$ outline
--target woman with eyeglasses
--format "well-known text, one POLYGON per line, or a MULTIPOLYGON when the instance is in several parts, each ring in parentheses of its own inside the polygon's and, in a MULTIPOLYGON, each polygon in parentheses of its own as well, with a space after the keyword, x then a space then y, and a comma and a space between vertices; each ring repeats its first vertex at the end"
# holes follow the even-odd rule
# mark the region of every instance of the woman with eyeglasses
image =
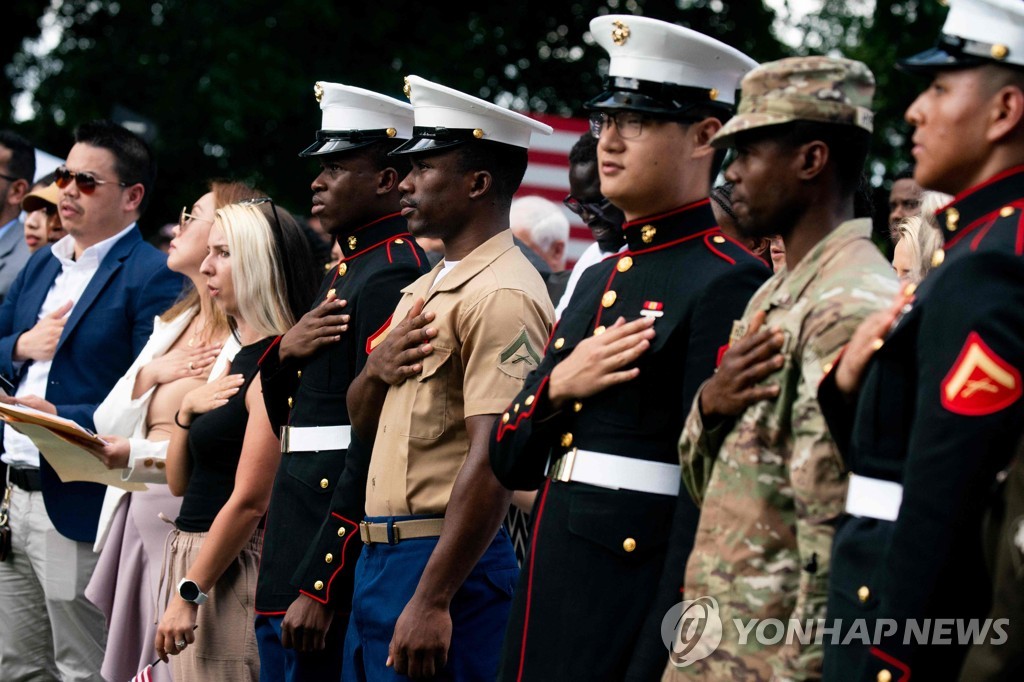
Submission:
MULTIPOLYGON (((183 207, 166 262, 169 269, 186 276, 192 282, 178 302, 154 321, 153 332, 146 346, 94 414, 95 427, 109 445, 92 453, 110 468, 122 469, 123 480, 147 484, 148 490, 127 494, 119 488, 108 487, 93 549, 101 554, 85 595, 105 614, 109 641, 101 671, 106 679, 127 680, 153 660, 152 642, 156 632, 156 611, 165 541, 171 529, 167 521, 177 516, 182 501, 168 490, 165 468, 168 443, 174 427, 173 419, 185 393, 210 381, 226 387, 225 369, 240 345, 233 339, 226 314, 213 302, 200 269, 206 256, 208 238, 216 209, 259 194, 243 183, 211 182, 208 191, 188 209, 183 207)), ((153 670, 153 680, 170 681, 170 669, 161 665, 153 670)))
POLYGON ((54 182, 54 174, 51 173, 40 179, 22 201, 22 208, 27 214, 24 224, 24 239, 31 253, 56 240, 48 240, 48 233, 52 230, 59 232, 63 236, 58 213, 59 189, 54 182))
POLYGON ((257 569, 262 543, 262 526, 281 452, 265 410, 257 363, 266 351, 311 305, 319 279, 306 236, 292 216, 265 199, 224 207, 216 212, 202 269, 210 297, 234 323, 235 336, 242 345, 231 366, 229 383, 212 383, 186 393, 175 417, 167 458, 167 479, 173 494, 185 496, 171 536, 165 581, 171 595, 154 640, 155 653, 164 660, 172 654, 172 672, 178 680, 256 680, 259 676, 259 660, 254 629, 254 601, 257 569))

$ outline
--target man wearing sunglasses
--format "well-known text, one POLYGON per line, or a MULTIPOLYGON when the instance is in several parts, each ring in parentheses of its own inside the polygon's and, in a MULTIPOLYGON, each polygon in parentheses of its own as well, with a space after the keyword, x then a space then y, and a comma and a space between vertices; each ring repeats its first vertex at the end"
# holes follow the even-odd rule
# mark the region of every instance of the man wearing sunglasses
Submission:
MULTIPOLYGON (((134 360, 152 332, 154 317, 167 309, 181 293, 183 280, 165 267, 165 257, 143 239, 135 223, 146 207, 155 177, 155 163, 145 142, 117 124, 102 121, 80 125, 65 165, 57 173, 60 215, 68 236, 36 252, 12 286, 0 310, 0 373, 15 386, 16 402, 93 427, 94 410, 134 360)), ((95 483, 62 482, 31 440, 9 428, 4 430, 4 461, 10 466, 12 557, 0 565, 0 679, 100 679, 106 628, 103 615, 83 594, 98 557, 91 551, 106 487, 95 483)))
POLYGON ((271 498, 256 595, 256 629, 263 674, 267 679, 294 680, 339 679, 356 560, 361 546, 358 525, 364 502, 369 449, 353 439, 345 400, 349 385, 365 364, 405 287, 426 271, 426 257, 410 234, 400 213, 397 163, 387 154, 411 136, 413 120, 411 105, 374 92, 337 83, 319 82, 313 87, 322 112, 322 128, 301 156, 318 162, 319 172, 311 184, 314 215, 338 244, 344 256, 326 275, 312 309, 261 360, 264 396, 272 423, 281 434, 282 457, 271 498))
POLYGON ((35 173, 35 159, 34 148, 28 140, 8 130, 2 130, 0 134, 0 185, 3 189, 0 195, 0 303, 31 254, 22 236, 23 227, 19 220, 22 201, 28 193, 35 173))
POLYGON ((591 102, 601 193, 624 212, 627 250, 586 270, 553 334, 544 358, 498 422, 490 460, 504 487, 519 490, 539 489, 531 541, 506 634, 500 680, 648 680, 660 678, 667 653, 661 637, 661 619, 677 601, 699 512, 685 494, 681 496, 677 444, 685 415, 699 385, 710 376, 748 299, 769 274, 767 267, 716 227, 708 196, 718 159, 709 141, 730 116, 739 79, 756 63, 735 49, 689 29, 643 17, 606 15, 590 22, 591 34, 611 55, 606 90, 591 102))
POLYGON ((562 295, 556 306, 556 318, 560 318, 568 304, 583 272, 604 258, 617 252, 625 246, 625 236, 621 228, 625 218, 621 210, 615 206, 601 193, 597 156, 597 140, 589 130, 578 139, 569 152, 569 177, 570 193, 563 201, 564 205, 586 223, 595 241, 582 254, 574 266, 562 295))

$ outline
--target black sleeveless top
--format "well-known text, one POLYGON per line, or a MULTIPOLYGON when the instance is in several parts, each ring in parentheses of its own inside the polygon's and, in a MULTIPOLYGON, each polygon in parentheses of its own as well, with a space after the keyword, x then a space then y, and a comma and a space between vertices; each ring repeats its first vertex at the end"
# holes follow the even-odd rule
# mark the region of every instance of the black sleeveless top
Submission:
POLYGON ((245 402, 246 391, 259 370, 258 362, 273 340, 272 336, 239 349, 231 365, 230 373, 244 375, 244 382, 238 392, 231 397, 225 405, 195 417, 190 426, 188 444, 191 473, 176 524, 180 530, 188 532, 208 532, 216 516, 232 494, 249 414, 245 402))

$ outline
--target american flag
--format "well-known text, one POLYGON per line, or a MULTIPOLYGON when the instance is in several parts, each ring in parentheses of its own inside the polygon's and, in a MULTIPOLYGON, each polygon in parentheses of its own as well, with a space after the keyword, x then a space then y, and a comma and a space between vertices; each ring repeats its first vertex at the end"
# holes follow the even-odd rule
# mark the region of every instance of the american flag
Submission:
POLYGON ((155 664, 156 663, 151 663, 143 669, 136 674, 129 682, 152 682, 151 672, 155 664))
POLYGON ((582 134, 590 129, 587 119, 557 117, 531 113, 531 117, 554 128, 554 132, 551 136, 533 135, 528 155, 528 165, 523 182, 516 196, 538 195, 548 199, 561 206, 570 222, 570 242, 567 246, 567 267, 571 267, 583 252, 593 241, 590 231, 580 218, 563 206, 562 201, 569 192, 568 175, 568 159, 569 151, 582 134))

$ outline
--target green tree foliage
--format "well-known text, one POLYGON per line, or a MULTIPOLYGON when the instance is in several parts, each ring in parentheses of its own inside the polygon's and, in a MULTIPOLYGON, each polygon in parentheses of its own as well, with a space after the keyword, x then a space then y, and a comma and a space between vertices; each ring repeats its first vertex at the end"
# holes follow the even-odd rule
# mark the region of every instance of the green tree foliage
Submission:
POLYGON ((586 31, 591 17, 605 13, 641 14, 686 25, 719 38, 763 61, 786 54, 769 30, 775 15, 759 2, 729 3, 719 0, 614 0, 564 3, 534 0, 481 4, 468 12, 453 11, 454 5, 396 0, 386 3, 354 3, 323 0, 112 1, 108 0, 64 0, 55 11, 63 32, 58 48, 42 57, 21 53, 9 71, 41 74, 34 96, 35 116, 20 127, 41 147, 63 155, 69 147, 75 123, 125 110, 155 124, 161 178, 143 227, 150 229, 175 218, 179 207, 196 199, 208 177, 246 178, 301 214, 308 210, 309 187, 316 165, 295 155, 312 140, 321 118, 311 90, 316 79, 343 82, 401 97, 402 75, 413 73, 515 108, 562 115, 583 115, 582 103, 598 93, 607 59, 586 31))

